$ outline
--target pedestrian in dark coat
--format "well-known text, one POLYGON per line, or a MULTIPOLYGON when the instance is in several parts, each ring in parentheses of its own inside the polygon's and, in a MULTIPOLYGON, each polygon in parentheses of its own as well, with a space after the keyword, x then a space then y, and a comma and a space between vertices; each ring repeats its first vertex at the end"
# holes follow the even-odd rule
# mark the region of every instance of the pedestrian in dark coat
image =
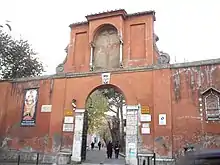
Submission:
POLYGON ((112 158, 113 146, 112 142, 109 142, 107 146, 107 158, 110 159, 112 158))
POLYGON ((101 144, 100 140, 98 144, 99 150, 101 149, 101 144))
POLYGON ((118 159, 120 149, 120 145, 118 141, 117 141, 114 147, 115 153, 115 158, 118 159))

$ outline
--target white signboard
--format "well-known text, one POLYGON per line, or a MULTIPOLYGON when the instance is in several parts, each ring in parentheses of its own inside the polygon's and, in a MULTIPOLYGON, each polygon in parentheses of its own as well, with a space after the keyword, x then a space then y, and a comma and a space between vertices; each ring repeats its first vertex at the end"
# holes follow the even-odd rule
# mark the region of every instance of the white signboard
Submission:
POLYGON ((110 73, 102 73, 102 84, 109 84, 110 82, 110 73))
POLYGON ((141 128, 142 135, 143 134, 150 134, 150 128, 141 128))
POLYGON ((166 125, 166 114, 159 114, 159 125, 166 125))
POLYGON ((64 122, 63 127, 63 132, 73 132, 74 128, 74 124, 65 124, 64 122))
POLYGON ((73 124, 74 122, 74 117, 72 116, 65 116, 64 119, 64 123, 69 124, 73 124))
POLYGON ((151 115, 149 114, 142 114, 141 117, 141 121, 144 122, 150 122, 151 120, 151 115))
POLYGON ((41 112, 51 112, 52 108, 52 105, 42 105, 41 110, 41 112))
POLYGON ((148 123, 143 123, 142 126, 144 128, 150 128, 150 124, 148 123))

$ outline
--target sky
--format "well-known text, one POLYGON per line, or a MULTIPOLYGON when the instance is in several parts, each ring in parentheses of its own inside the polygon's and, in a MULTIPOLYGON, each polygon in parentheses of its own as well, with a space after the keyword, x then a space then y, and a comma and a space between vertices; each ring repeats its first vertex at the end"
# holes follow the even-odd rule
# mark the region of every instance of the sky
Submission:
POLYGON ((220 12, 219 8, 220 4, 217 0, 138 0, 131 1, 125 0, 112 0, 108 1, 100 0, 82 0, 78 1, 74 0, 0 0, 1 4, 0 17, 0 24, 6 20, 11 21, 12 31, 13 35, 21 37, 28 40, 39 55, 40 58, 46 66, 46 74, 54 74, 56 66, 63 61, 66 55, 64 49, 68 44, 70 36, 70 31, 69 24, 74 22, 85 21, 88 14, 117 9, 125 9, 129 13, 151 10, 155 10, 156 14, 155 32, 159 37, 160 39, 157 44, 159 49, 169 54, 171 58, 171 63, 178 62, 187 62, 208 59, 219 58, 220 56, 218 49, 220 45, 218 41, 220 37, 220 12))

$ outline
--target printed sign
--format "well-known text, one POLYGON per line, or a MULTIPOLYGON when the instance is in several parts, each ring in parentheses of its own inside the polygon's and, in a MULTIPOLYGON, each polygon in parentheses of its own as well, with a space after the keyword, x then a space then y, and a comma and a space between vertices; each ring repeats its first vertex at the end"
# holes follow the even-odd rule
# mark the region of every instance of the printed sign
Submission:
POLYGON ((110 82, 110 73, 102 73, 102 84, 109 84, 110 82))
POLYGON ((145 128, 150 128, 150 124, 148 123, 142 123, 142 127, 145 128))
POLYGON ((52 108, 52 105, 42 105, 41 110, 41 112, 51 112, 52 108))
POLYGON ((21 126, 35 126, 36 122, 36 113, 38 97, 38 89, 29 89, 25 90, 24 100, 22 112, 21 126))
POLYGON ((64 119, 64 123, 69 124, 73 124, 74 122, 74 117, 72 116, 65 116, 64 119))
POLYGON ((166 114, 159 114, 159 125, 166 125, 166 114))
POLYGON ((150 122, 151 120, 151 115, 149 114, 142 114, 141 117, 141 121, 144 122, 150 122))
POLYGON ((73 116, 73 110, 64 110, 64 116, 73 116))
POLYGON ((142 135, 143 134, 150 134, 150 128, 141 128, 142 135))
POLYGON ((73 132, 74 128, 74 124, 65 124, 64 122, 63 127, 63 132, 73 132))
POLYGON ((149 114, 150 113, 150 109, 149 106, 141 106, 141 113, 144 114, 149 114))

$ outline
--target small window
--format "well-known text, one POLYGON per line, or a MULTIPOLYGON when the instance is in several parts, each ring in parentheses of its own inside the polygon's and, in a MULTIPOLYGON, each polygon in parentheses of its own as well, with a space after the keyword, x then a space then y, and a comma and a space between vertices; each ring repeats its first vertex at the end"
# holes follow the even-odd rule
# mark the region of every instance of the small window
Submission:
POLYGON ((206 120, 220 120, 220 112, 219 97, 219 93, 215 91, 212 90, 214 89, 210 89, 204 97, 205 105, 205 112, 206 120))

